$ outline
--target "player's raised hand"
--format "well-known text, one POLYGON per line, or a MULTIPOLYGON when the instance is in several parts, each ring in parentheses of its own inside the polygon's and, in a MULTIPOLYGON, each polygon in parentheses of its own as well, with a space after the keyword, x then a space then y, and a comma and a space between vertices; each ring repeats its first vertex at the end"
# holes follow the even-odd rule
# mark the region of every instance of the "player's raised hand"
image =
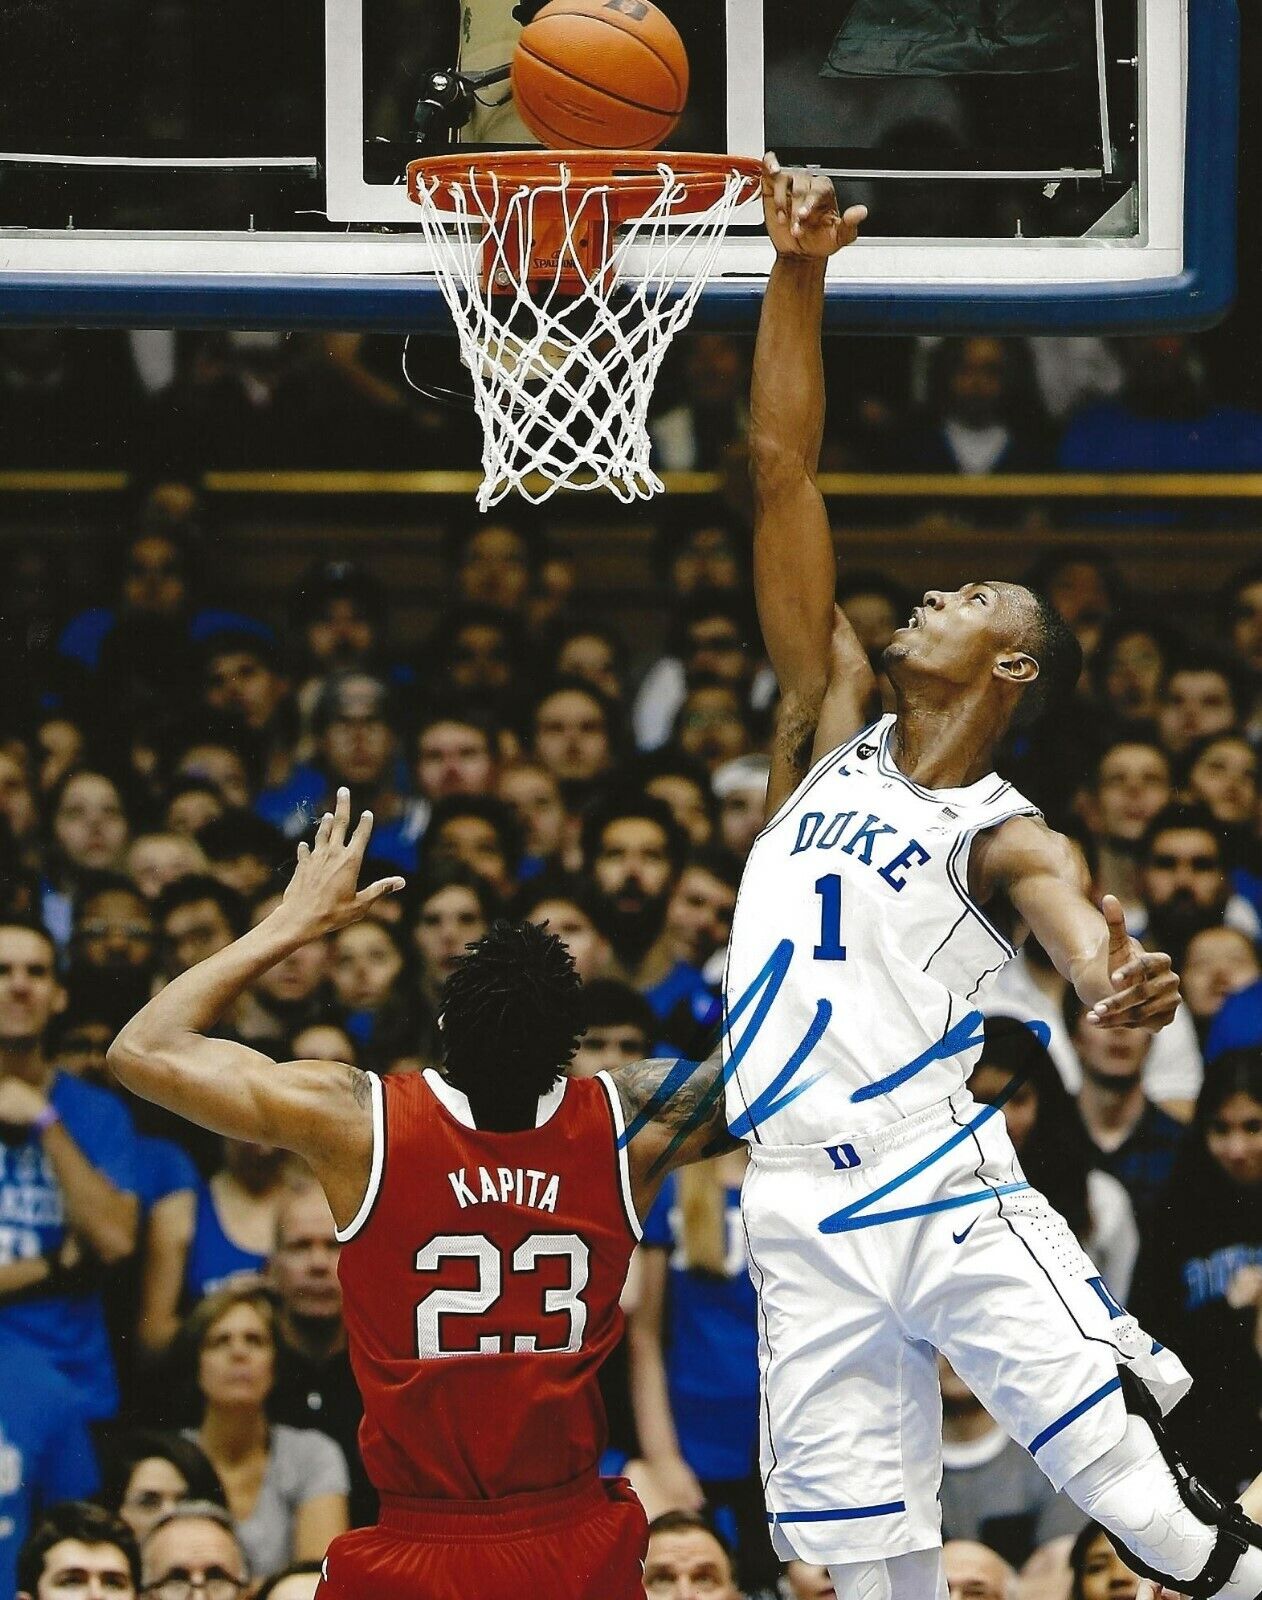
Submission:
POLYGON ((762 189, 766 227, 778 254, 785 257, 826 258, 856 240, 861 225, 867 216, 867 208, 858 204, 839 214, 835 186, 826 175, 798 169, 782 169, 774 153, 768 151, 763 160, 762 189))
POLYGON ((1108 973, 1113 992, 1095 1003, 1087 1013, 1087 1021, 1097 1026, 1115 1028, 1139 1028, 1156 1033, 1174 1018, 1180 999, 1179 980, 1168 954, 1146 951, 1126 930, 1123 909, 1116 896, 1104 895, 1101 910, 1108 928, 1108 973))
POLYGON ((357 892, 357 883, 373 825, 372 813, 365 809, 349 839, 350 809, 349 789, 342 787, 337 792, 334 811, 323 816, 313 844, 299 843, 296 870, 283 895, 283 905, 290 914, 300 918, 311 939, 353 924, 366 916, 373 903, 384 895, 404 888, 403 877, 386 877, 357 892))

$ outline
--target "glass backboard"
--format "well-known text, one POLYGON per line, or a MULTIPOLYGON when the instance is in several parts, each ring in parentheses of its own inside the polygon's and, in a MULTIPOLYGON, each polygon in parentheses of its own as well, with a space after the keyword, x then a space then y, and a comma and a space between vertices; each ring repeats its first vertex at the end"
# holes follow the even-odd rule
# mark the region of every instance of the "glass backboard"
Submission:
MULTIPOLYGON (((835 328, 1076 330, 1206 324, 1225 312, 1233 291, 1238 24, 1234 0, 975 0, 943 7, 934 0, 849 0, 832 7, 781 0, 660 0, 688 46, 693 88, 670 147, 758 155, 765 147, 833 173, 843 198, 870 206, 864 241, 830 269, 828 318, 835 328)), ((105 17, 91 0, 32 0, 0 11, 0 319, 17 322, 445 328, 447 316, 402 178, 408 160, 463 144, 492 149, 530 143, 503 82, 479 88, 463 128, 415 120, 431 72, 490 73, 508 61, 518 29, 507 0, 281 0, 273 7, 188 0, 124 0, 105 17)), ((713 325, 749 325, 771 257, 753 205, 739 215, 697 318, 713 325)))

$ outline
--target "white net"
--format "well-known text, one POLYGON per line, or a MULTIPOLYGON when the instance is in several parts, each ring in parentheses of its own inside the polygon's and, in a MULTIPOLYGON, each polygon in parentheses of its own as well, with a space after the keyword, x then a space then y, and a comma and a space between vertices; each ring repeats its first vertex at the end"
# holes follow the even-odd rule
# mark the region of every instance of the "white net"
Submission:
POLYGON ((628 218, 618 180, 573 182, 570 165, 559 155, 554 177, 522 179, 481 169, 456 178, 425 175, 413 191, 439 283, 453 317, 485 434, 478 507, 485 511, 513 491, 538 504, 560 488, 607 489, 625 503, 652 496, 664 487, 651 466, 647 415, 657 373, 672 337, 687 324, 714 265, 720 243, 737 206, 755 191, 750 174, 734 164, 712 183, 702 199, 665 160, 648 159, 642 168, 658 180, 639 215, 628 218), (608 244, 591 267, 591 231, 608 244), (540 249, 547 259, 546 276, 538 277, 540 249), (536 263, 529 278, 523 263, 536 263))

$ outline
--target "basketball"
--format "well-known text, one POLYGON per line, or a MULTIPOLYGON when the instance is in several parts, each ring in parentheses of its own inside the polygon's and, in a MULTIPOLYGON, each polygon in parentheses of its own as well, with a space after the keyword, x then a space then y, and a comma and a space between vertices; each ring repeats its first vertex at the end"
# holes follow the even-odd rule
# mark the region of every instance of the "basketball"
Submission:
POLYGON ((511 79, 516 108, 524 124, 545 144, 558 148, 652 149, 670 134, 686 105, 689 73, 687 56, 680 35, 667 16, 648 0, 553 0, 523 29, 512 60, 511 79))

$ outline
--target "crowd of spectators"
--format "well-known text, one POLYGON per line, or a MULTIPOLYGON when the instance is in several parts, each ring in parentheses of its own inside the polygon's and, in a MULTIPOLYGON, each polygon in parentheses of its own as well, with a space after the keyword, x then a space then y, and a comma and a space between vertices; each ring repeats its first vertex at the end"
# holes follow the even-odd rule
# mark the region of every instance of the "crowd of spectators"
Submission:
MULTIPOLYGON (((39 549, 11 546, 0 649, 6 692, 0 739, 0 1364, 22 1380, 0 1384, 0 1591, 38 1595, 48 1562, 118 1550, 106 1589, 180 1600, 202 1579, 209 1600, 237 1600, 251 1582, 283 1600, 308 1595, 328 1539, 375 1516, 354 1443, 361 1409, 346 1355, 333 1223, 321 1193, 285 1152, 217 1139, 122 1093, 104 1068, 111 1036, 157 986, 228 943, 275 906, 295 853, 340 783, 377 818, 368 875, 402 871, 408 883, 361 924, 294 953, 257 983, 220 1028, 276 1056, 350 1061, 379 1074, 436 1070, 438 993, 456 955, 502 913, 546 922, 566 940, 583 978, 586 1033, 572 1070, 585 1075, 655 1051, 700 1054, 716 1034, 723 959, 742 863, 760 824, 775 690, 750 612, 749 533, 736 514, 701 501, 676 519, 662 581, 671 622, 666 654, 645 659, 632 635, 579 609, 572 572, 532 523, 492 517, 453 529, 440 623, 419 655, 395 649, 387 586, 351 560, 313 565, 283 616, 260 614, 191 559, 196 493, 170 481, 148 491, 119 545, 115 588, 68 615, 39 549)), ((1002 769, 1080 843, 1098 890, 1119 896, 1134 934, 1175 957, 1187 1003, 1161 1036, 1096 1032, 1040 949, 1028 944, 991 990, 976 1096, 995 1101, 1021 1075, 1003 1111, 1027 1172, 1068 1218, 1112 1295, 1184 1356, 1198 1381, 1173 1423, 1207 1480, 1231 1494, 1262 1465, 1262 872, 1257 748, 1262 735, 1262 565, 1240 572, 1215 596, 1216 625, 1195 636, 1127 590, 1105 551, 1059 542, 1033 572, 1083 641, 1088 661, 1074 704, 1010 740, 1002 769), (1022 1022, 1047 1023, 1046 1049, 1022 1022)), ((826 1578, 800 1566, 783 1575, 769 1545, 757 1469, 756 1322, 738 1211, 741 1153, 671 1179, 653 1211, 626 1291, 627 1339, 605 1373, 612 1470, 628 1469, 657 1523, 646 1593, 737 1595, 731 1551, 747 1595, 825 1596, 826 1578), (671 1568, 689 1561, 710 1574, 687 1590, 671 1568)), ((1081 1520, 944 1365, 944 1528, 965 1594, 1064 1596, 1093 1547, 1081 1520)), ((918 596, 845 565, 840 601, 875 660, 918 596)), ((933 392, 992 357, 973 340, 962 365, 928 351, 933 392)))
MULTIPOLYGON (((413 336, 406 349, 398 335, 0 329, 0 430, 9 464, 20 467, 106 465, 150 473, 194 473, 206 468, 477 467, 482 435, 471 404, 435 399, 438 393, 472 396, 452 338, 413 336)), ((1172 334, 1122 340, 1087 337, 919 339, 840 338, 828 341, 831 417, 822 455, 825 468, 958 475, 1057 471, 1248 472, 1262 467, 1262 390, 1214 339, 1172 334)), ((706 331, 678 339, 657 384, 651 423, 654 462, 664 470, 723 470, 740 461, 746 427, 751 342, 736 336, 706 331)), ((1170 504, 1144 508, 1145 520, 1171 520, 1170 504)))

